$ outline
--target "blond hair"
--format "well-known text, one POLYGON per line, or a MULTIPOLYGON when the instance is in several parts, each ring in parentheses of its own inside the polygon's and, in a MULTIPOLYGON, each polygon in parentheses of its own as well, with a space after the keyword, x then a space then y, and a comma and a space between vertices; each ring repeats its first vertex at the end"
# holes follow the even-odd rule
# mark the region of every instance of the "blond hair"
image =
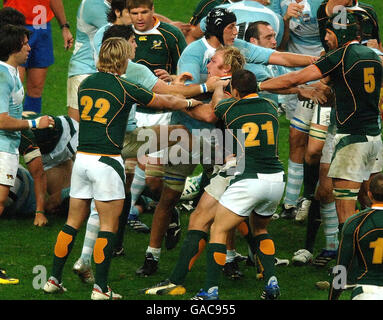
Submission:
POLYGON ((127 67, 128 59, 132 54, 131 47, 126 39, 118 37, 113 37, 108 39, 103 42, 100 50, 97 65, 97 69, 102 72, 116 73, 120 75, 125 73, 127 67))
POLYGON ((230 72, 232 74, 237 71, 243 69, 244 66, 246 62, 245 58, 238 48, 231 46, 224 46, 217 49, 216 52, 223 52, 223 64, 231 67, 230 72))

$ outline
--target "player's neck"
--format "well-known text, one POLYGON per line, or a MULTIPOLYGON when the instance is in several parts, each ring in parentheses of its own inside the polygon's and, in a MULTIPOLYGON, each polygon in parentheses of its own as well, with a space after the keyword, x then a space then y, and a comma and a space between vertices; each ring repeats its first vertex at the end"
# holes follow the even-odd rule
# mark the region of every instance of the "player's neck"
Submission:
POLYGON ((210 39, 206 39, 209 45, 214 48, 216 49, 220 47, 221 46, 222 46, 220 42, 217 37, 213 36, 212 36, 210 37, 208 38, 210 39))

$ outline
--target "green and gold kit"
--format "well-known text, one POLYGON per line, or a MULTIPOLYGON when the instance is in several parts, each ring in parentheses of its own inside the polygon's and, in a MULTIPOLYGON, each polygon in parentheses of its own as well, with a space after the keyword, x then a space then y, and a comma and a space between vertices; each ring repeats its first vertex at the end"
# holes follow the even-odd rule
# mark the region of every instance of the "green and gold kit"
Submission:
POLYGON ((84 80, 80 85, 78 95, 80 117, 79 130, 79 140, 78 151, 95 154, 112 155, 120 155, 122 147, 129 113, 133 104, 149 105, 154 97, 153 93, 135 83, 130 82, 114 74, 101 72, 97 72, 84 80))
POLYGON ((216 106, 215 111, 216 116, 223 121, 226 130, 229 130, 233 137, 233 153, 237 155, 237 163, 244 160, 245 162, 245 167, 242 175, 238 178, 242 179, 251 178, 257 178, 257 173, 275 173, 283 171, 283 166, 279 159, 278 149, 279 133, 279 125, 277 108, 271 100, 261 98, 256 94, 251 94, 238 100, 234 98, 226 99, 222 101, 216 106))
POLYGON ((178 60, 182 52, 187 45, 183 33, 176 27, 167 23, 161 22, 157 19, 155 21, 154 27, 150 30, 143 32, 134 29, 136 38, 137 47, 135 57, 133 61, 147 66, 150 70, 154 71, 156 69, 165 69, 170 74, 176 74, 178 60))
POLYGON ((375 136, 381 134, 381 126, 379 116, 379 100, 382 77, 382 67, 381 60, 374 51, 367 47, 360 44, 356 41, 352 41, 336 49, 329 52, 315 63, 321 72, 323 76, 330 76, 332 87, 335 92, 336 100, 335 104, 336 108, 336 117, 337 133, 375 136))
POLYGON ((349 283, 365 284, 383 286, 383 275, 382 277, 383 264, 383 203, 372 205, 372 208, 368 208, 350 217, 344 224, 342 234, 341 241, 339 247, 338 265, 342 265, 346 267, 349 280, 349 283))

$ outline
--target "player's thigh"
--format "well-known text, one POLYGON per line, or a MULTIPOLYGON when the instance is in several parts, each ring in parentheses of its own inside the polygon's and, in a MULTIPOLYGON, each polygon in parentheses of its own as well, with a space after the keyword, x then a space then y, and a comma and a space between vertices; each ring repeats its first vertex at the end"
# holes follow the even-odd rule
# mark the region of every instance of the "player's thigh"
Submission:
POLYGON ((95 205, 97 210, 99 214, 100 224, 100 230, 105 231, 116 233, 118 229, 119 217, 122 211, 124 203, 123 199, 118 200, 108 201, 99 201, 95 200, 95 205))
POLYGON ((91 199, 86 199, 72 198, 71 196, 69 203, 69 209, 66 224, 78 230, 82 225, 89 215, 91 199))
POLYGON ((294 115, 290 122, 290 127, 295 129, 303 133, 308 134, 310 129, 310 126, 314 111, 315 103, 311 101, 298 101, 297 106, 295 110, 294 115))
POLYGON ((213 197, 206 192, 204 192, 199 201, 196 208, 192 213, 189 220, 188 230, 199 230, 203 231, 208 232, 210 226, 214 219, 215 213, 215 208, 218 203, 218 201, 213 197))
POLYGON ((215 243, 226 243, 228 235, 235 227, 245 220, 245 216, 240 216, 236 214, 227 208, 218 203, 215 209, 215 214, 214 221, 211 227, 210 242, 215 243))

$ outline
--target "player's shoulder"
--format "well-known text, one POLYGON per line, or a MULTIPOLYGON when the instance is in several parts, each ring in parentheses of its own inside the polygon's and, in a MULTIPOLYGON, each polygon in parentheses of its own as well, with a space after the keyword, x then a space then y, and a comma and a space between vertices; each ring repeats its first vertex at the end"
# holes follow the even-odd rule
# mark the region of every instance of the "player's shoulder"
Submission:
POLYGON ((182 37, 183 39, 184 37, 184 36, 181 30, 177 27, 169 23, 168 23, 161 21, 158 27, 158 30, 166 36, 171 36, 177 40, 182 37))
POLYGON ((236 99, 232 97, 221 100, 214 108, 215 112, 222 112, 226 111, 229 107, 239 101, 239 100, 236 99))
POLYGON ((367 215, 371 213, 372 209, 370 208, 366 208, 366 209, 359 211, 357 211, 346 220, 343 227, 343 232, 346 233, 352 233, 355 229, 364 219, 367 215))

